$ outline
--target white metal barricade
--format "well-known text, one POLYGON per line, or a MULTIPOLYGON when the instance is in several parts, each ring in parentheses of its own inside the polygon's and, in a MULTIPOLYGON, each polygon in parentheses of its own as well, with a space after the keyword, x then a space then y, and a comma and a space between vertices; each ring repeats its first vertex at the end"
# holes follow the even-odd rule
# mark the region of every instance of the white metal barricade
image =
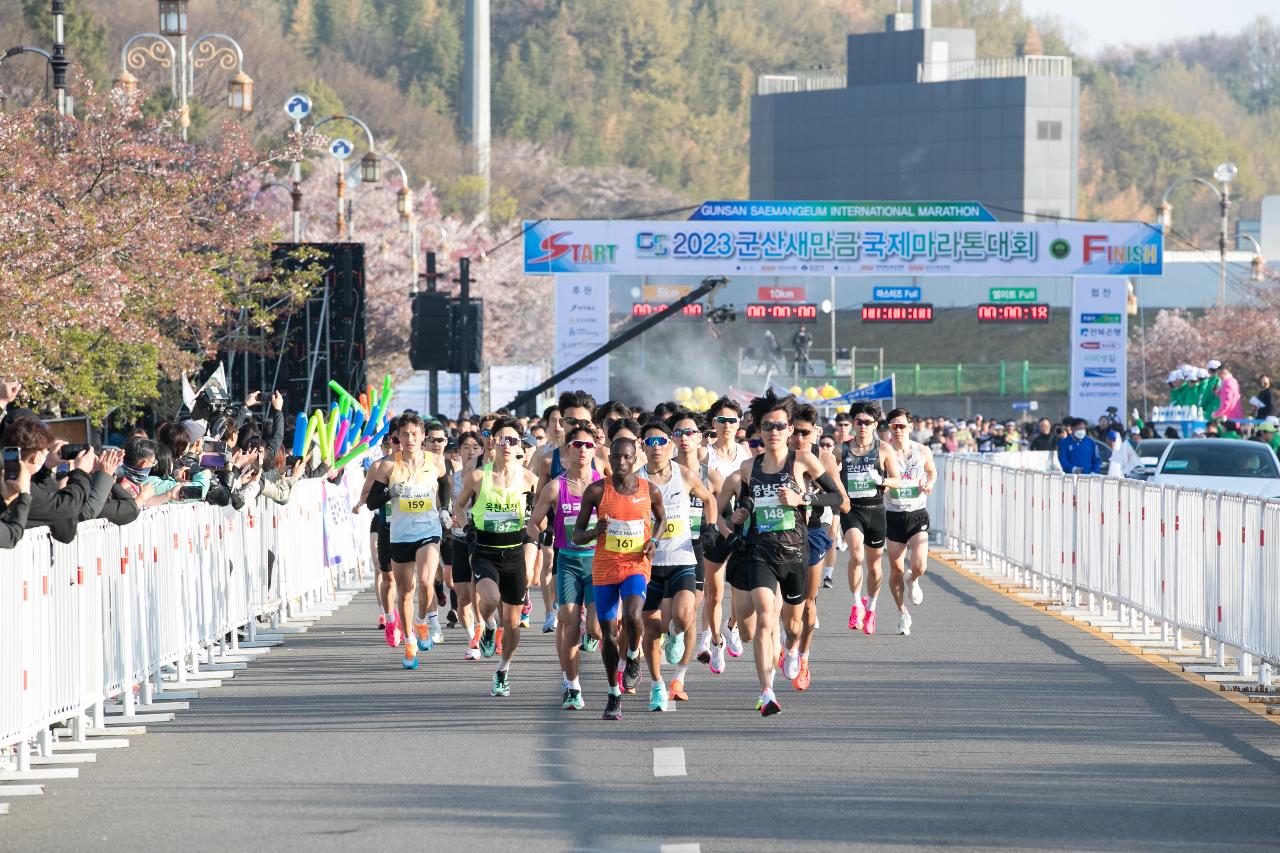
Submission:
POLYGON ((970 555, 1011 577, 1071 604, 1113 612, 1139 631, 1159 630, 1162 637, 1181 644, 1184 631, 1200 635, 1205 657, 1215 643, 1219 665, 1225 662, 1226 648, 1237 649, 1239 673, 1253 678, 1255 661, 1263 664, 1255 674, 1265 681, 1280 658, 1280 501, 1113 478, 1066 475, 1049 470, 1042 453, 1005 453, 984 456, 935 454, 940 480, 928 502, 935 541, 970 555))
POLYGON ((15 549, 0 552, 0 762, 27 769, 32 744, 47 750, 52 725, 65 721, 78 733, 87 719, 102 719, 103 703, 118 696, 129 714, 135 706, 135 689, 148 701, 163 689, 163 673, 171 670, 179 680, 219 649, 236 648, 241 629, 253 636, 258 619, 295 613, 332 596, 342 584, 360 585, 369 569, 367 548, 352 547, 368 528, 368 515, 350 513, 361 478, 347 475, 340 484, 310 479, 296 484, 289 503, 284 506, 260 499, 242 511, 202 504, 175 504, 143 512, 136 522, 120 528, 101 520, 82 523, 72 544, 55 543, 44 528, 28 530, 15 549))

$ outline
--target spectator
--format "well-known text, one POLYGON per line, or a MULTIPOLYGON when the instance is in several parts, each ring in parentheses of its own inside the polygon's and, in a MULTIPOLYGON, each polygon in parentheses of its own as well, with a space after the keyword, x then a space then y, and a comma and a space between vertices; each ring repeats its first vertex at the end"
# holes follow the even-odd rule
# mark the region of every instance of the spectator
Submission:
POLYGON ((1111 451, 1107 469, 1107 476, 1120 478, 1126 476, 1135 468, 1141 464, 1140 459, 1132 446, 1125 440, 1119 431, 1113 430, 1108 433, 1107 438, 1111 451))
POLYGON ((807 331, 806 326, 802 324, 792 337, 791 342, 793 346, 796 366, 800 375, 809 376, 811 366, 809 351, 812 344, 812 337, 807 331))
POLYGON ((18 381, 5 378, 0 378, 0 418, 4 417, 10 407, 14 403, 22 388, 22 384, 18 381))
POLYGON ((934 454, 947 452, 944 429, 940 426, 935 426, 930 435, 924 443, 934 454))
POLYGON ((1075 474, 1101 474, 1101 455, 1096 442, 1088 436, 1087 421, 1082 418, 1074 418, 1071 423, 1072 432, 1061 440, 1057 449, 1059 465, 1064 473, 1075 474))
POLYGON ((43 468, 32 476, 31 503, 26 524, 27 528, 48 526, 55 540, 68 544, 74 539, 77 525, 82 520, 96 517, 103 507, 114 484, 114 473, 123 459, 122 451, 108 449, 99 457, 91 447, 87 447, 70 460, 70 471, 62 482, 55 472, 63 463, 61 450, 68 443, 54 438, 47 426, 32 413, 24 411, 11 419, 5 433, 5 446, 18 446, 24 453, 43 448, 49 449, 43 468))
POLYGON ((1275 452, 1280 453, 1280 427, 1277 423, 1276 416, 1272 415, 1265 422, 1258 427, 1258 433, 1262 440, 1266 442, 1275 452))
POLYGON ((1220 433, 1220 437, 1224 438, 1241 439, 1242 435, 1240 434, 1238 424, 1232 420, 1228 420, 1223 423, 1220 433))
MULTIPOLYGON (((985 422, 978 422, 978 433, 975 438, 977 453, 982 454, 988 454, 1002 449, 1003 436, 992 432, 992 424, 985 422)), ((1002 428, 997 423, 996 427, 1002 432, 1002 428)))
POLYGON ((1129 445, 1136 450, 1137 446, 1143 438, 1142 430, 1137 425, 1130 427, 1128 439, 1129 445))
POLYGON ((6 477, 0 485, 0 495, 4 502, 4 508, 0 515, 0 549, 12 549, 20 541, 26 527, 31 503, 32 476, 42 470, 52 442, 52 434, 46 430, 25 437, 17 430, 13 434, 7 428, 4 437, 5 446, 19 446, 16 477, 11 480, 6 477), (23 443, 29 446, 23 450, 23 443))
POLYGON ((1056 449, 1058 442, 1053 433, 1053 425, 1049 419, 1042 417, 1037 423, 1036 434, 1031 438, 1029 449, 1033 451, 1051 451, 1056 449))
POLYGON ((1011 451, 1019 451, 1023 450, 1026 443, 1016 422, 1012 420, 1005 422, 1005 449, 1011 451))
POLYGON ((1275 411, 1271 381, 1268 375, 1261 375, 1259 379, 1260 391, 1249 401, 1256 409, 1254 416, 1256 419, 1263 420, 1273 415, 1275 411))
POLYGON ((957 430, 955 427, 948 427, 944 433, 944 448, 946 453, 958 453, 960 446, 956 438, 957 430))
POLYGON ((1222 404, 1220 392, 1222 382, 1219 373, 1221 362, 1215 359, 1207 361, 1206 369, 1196 369, 1196 386, 1198 384, 1200 399, 1194 402, 1201 407, 1207 417, 1212 417, 1222 404))
POLYGON ((1212 412, 1212 416, 1219 419, 1239 420, 1243 415, 1239 383, 1227 366, 1220 366, 1218 370, 1219 385, 1218 396, 1221 402, 1220 406, 1212 412))

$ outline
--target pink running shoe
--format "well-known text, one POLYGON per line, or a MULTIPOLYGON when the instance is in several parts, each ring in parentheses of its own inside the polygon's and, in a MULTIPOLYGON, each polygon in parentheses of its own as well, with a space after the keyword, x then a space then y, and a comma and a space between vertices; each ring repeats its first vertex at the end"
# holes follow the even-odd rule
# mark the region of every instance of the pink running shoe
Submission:
POLYGON ((384 629, 386 642, 389 647, 396 648, 400 646, 403 639, 403 635, 399 621, 399 613, 394 613, 391 620, 387 622, 384 629))
POLYGON ((876 615, 875 611, 868 611, 865 618, 864 629, 865 634, 870 635, 874 634, 876 630, 876 615))
POLYGON ((851 609, 848 624, 849 629, 855 631, 862 630, 866 613, 865 604, 865 599, 857 598, 854 603, 851 609))

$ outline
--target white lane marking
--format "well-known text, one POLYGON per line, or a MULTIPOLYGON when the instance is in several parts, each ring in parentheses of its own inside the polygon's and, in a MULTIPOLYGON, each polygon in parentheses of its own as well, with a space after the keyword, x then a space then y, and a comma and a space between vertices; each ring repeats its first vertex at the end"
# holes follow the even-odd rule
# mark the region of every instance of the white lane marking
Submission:
POLYGON ((700 853, 700 843, 675 843, 673 844, 663 844, 659 846, 659 853, 700 853))
POLYGON ((686 776, 685 756, 683 748, 653 748, 653 772, 656 777, 675 776, 686 776))

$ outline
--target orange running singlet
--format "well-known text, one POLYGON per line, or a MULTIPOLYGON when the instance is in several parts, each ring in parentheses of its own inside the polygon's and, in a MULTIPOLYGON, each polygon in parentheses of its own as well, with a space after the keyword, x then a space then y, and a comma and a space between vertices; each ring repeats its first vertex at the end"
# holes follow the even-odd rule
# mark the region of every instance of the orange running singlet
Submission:
POLYGON ((648 480, 639 479, 636 492, 631 495, 621 495, 615 490, 610 476, 603 481, 604 492, 598 510, 600 516, 608 519, 607 525, 599 534, 592 569, 592 580, 595 585, 616 584, 633 575, 651 576, 651 561, 643 553, 645 544, 652 534, 652 520, 648 480))

